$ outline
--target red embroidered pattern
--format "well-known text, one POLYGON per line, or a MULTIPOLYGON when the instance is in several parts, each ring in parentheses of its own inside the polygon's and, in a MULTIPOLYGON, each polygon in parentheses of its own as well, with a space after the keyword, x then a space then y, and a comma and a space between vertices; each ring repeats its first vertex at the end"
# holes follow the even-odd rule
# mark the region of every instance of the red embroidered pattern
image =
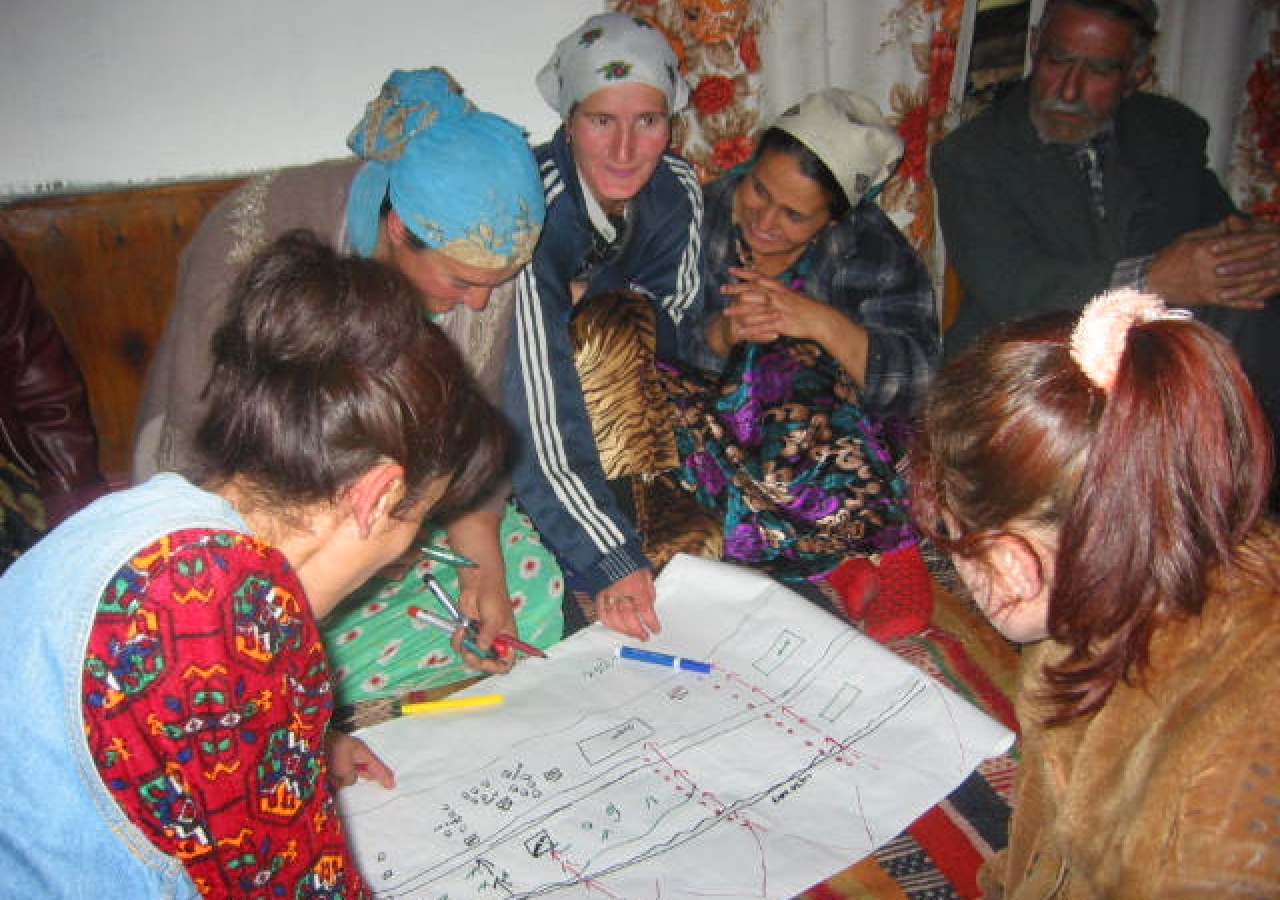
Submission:
POLYGON ((86 655, 82 694, 87 738, 100 774, 122 808, 160 850, 180 859, 204 898, 363 898, 369 895, 351 857, 327 778, 322 741, 333 708, 326 655, 301 585, 280 552, 252 536, 229 532, 191 530, 173 533, 141 551, 117 573, 101 598, 86 655))

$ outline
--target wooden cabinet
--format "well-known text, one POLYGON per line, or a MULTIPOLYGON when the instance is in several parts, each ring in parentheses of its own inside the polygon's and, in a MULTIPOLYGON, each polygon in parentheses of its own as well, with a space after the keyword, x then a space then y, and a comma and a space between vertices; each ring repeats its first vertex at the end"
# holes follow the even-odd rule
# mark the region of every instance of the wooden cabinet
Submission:
POLYGON ((173 297, 179 255, 207 211, 243 178, 188 182, 21 200, 0 207, 0 230, 29 271, 42 302, 56 320, 85 377, 100 442, 100 466, 114 486, 127 483, 135 419, 146 372, 173 297))

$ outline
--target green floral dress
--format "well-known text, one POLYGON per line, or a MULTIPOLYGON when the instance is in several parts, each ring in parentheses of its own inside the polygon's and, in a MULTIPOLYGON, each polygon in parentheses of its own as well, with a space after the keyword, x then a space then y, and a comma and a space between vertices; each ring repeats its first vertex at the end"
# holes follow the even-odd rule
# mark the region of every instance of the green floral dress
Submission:
MULTIPOLYGON (((409 618, 409 608, 416 605, 443 613, 433 595, 423 586, 422 575, 429 572, 451 596, 458 596, 459 582, 455 567, 423 557, 404 577, 394 580, 375 577, 336 609, 321 624, 333 669, 337 703, 347 704, 455 683, 480 674, 464 664, 462 657, 451 645, 451 634, 409 618)), ((564 577, 552 554, 543 546, 527 515, 508 503, 500 529, 509 590, 520 638, 543 649, 561 640, 563 630, 564 577)), ((447 546, 443 528, 434 528, 423 537, 437 545, 447 546)))

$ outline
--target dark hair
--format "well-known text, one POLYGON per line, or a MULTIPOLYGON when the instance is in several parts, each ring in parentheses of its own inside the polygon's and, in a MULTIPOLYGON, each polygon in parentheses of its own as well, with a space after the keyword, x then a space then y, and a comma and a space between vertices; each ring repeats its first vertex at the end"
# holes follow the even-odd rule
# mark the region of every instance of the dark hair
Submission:
POLYGON ((214 367, 205 393, 209 408, 194 437, 199 476, 207 482, 243 478, 261 503, 283 510, 337 498, 345 487, 382 459, 403 466, 407 491, 397 514, 419 501, 430 480, 446 475, 453 479, 432 513, 443 518, 476 503, 503 469, 508 440, 503 419, 481 395, 453 344, 422 312, 411 284, 393 267, 371 259, 340 255, 308 231, 295 231, 282 236, 253 259, 236 284, 226 318, 213 337, 214 367))
MULTIPOLYGON (((406 242, 411 250, 415 252, 427 249, 427 243, 409 228, 406 225, 405 230, 406 242)), ((390 198, 389 187, 386 193, 385 193, 379 208, 378 218, 380 222, 384 221, 393 209, 393 205, 390 198)))
POLYGON ((829 214, 833 220, 840 220, 851 211, 851 205, 848 198, 836 177, 822 160, 800 140, 781 128, 769 127, 761 137, 754 154, 753 163, 767 152, 781 152, 794 158, 801 173, 817 183, 826 197, 829 214))
POLYGON ((1168 617, 1198 614, 1203 608, 1209 571, 1238 563, 1238 550, 1264 514, 1273 465, 1272 447, 1265 416, 1228 342, 1213 329, 1192 320, 1157 320, 1130 329, 1115 385, 1107 395, 1089 381, 1068 353, 1073 317, 1060 313, 1000 329, 943 367, 933 385, 910 456, 913 511, 918 527, 945 551, 980 559, 986 541, 1018 522, 1056 525, 1059 539, 1048 612, 1048 633, 1068 648, 1067 657, 1046 671, 1053 723, 1064 722, 1102 706, 1118 681, 1139 675, 1146 664, 1152 633, 1168 617))

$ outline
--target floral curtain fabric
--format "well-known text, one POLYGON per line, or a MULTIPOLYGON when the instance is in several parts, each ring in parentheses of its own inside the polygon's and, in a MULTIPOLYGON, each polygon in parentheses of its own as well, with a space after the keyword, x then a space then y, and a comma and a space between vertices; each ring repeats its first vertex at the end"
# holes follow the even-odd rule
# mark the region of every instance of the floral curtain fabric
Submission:
MULTIPOLYGON (((762 125, 810 92, 829 86, 849 87, 874 99, 907 143, 903 163, 879 201, 932 267, 940 289, 944 255, 936 228, 934 193, 926 173, 929 148, 957 123, 976 0, 609 0, 608 7, 649 18, 662 27, 676 48, 693 92, 690 106, 678 117, 673 140, 707 181, 747 158, 762 125)), ((1280 0, 1158 0, 1162 14, 1155 89, 1178 97, 1208 119, 1214 132, 1209 157, 1241 207, 1258 215, 1280 216, 1280 0)), ((1031 21, 1037 21, 1044 0, 1032 0, 1031 21)))
POLYGON ((878 201, 929 264, 941 289, 942 251, 936 228, 934 191, 927 173, 928 149, 954 126, 964 79, 964 69, 976 0, 780 0, 771 5, 763 49, 767 117, 813 91, 832 85, 852 89, 874 100, 903 138, 906 148, 902 164, 878 201))
POLYGON ((1265 48, 1253 61, 1247 76, 1244 106, 1236 132, 1229 178, 1229 187, 1238 205, 1252 214, 1280 222, 1280 0, 1267 0, 1258 4, 1255 32, 1265 37, 1265 48))
POLYGON ((609 5, 617 11, 646 17, 662 28, 675 48, 691 90, 690 106, 677 117, 673 142, 693 164, 704 182, 712 179, 750 156, 759 125, 762 67, 759 45, 765 18, 764 0, 615 0, 609 5))

